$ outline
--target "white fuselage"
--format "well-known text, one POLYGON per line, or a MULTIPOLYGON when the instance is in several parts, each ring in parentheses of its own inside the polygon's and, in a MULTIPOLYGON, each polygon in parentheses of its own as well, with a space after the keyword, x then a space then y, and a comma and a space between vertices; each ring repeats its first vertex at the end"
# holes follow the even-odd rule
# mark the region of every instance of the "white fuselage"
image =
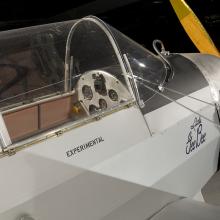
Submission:
MULTIPOLYGON (((0 187, 0 219, 11 220, 23 213, 29 213, 39 219, 60 219, 62 214, 64 219, 74 218, 79 219, 99 219, 148 187, 155 188, 182 196, 193 197, 214 173, 217 168, 219 145, 219 128, 212 123, 173 102, 143 116, 138 107, 134 106, 118 111, 99 120, 69 131, 61 135, 36 144, 10 157, 0 158, 0 170, 1 174, 0 187), (117 180, 118 179, 137 184, 123 188, 117 180), (95 211, 98 215, 91 216, 90 207, 95 211), (112 177, 106 182, 105 176, 112 177), (190 136, 192 144, 188 141, 190 136), (149 131, 149 126, 152 136, 149 131)), ((215 110, 213 106, 184 97, 178 101, 204 116, 218 123, 215 110)), ((201 99, 211 100, 208 86, 190 95, 201 99)))

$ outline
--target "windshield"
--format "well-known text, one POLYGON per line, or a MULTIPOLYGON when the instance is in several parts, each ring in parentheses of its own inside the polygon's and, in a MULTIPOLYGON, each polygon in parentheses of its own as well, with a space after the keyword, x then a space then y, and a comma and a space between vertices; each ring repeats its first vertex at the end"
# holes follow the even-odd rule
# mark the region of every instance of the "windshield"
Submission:
POLYGON ((160 58, 159 58, 149 51, 126 36, 115 29, 111 27, 111 29, 115 37, 119 47, 122 54, 126 56, 129 62, 129 64, 133 73, 141 101, 145 103, 155 95, 155 92, 152 91, 143 86, 142 80, 155 90, 156 86, 154 85, 161 85, 165 82, 166 74, 166 70, 163 63, 160 58))
POLYGON ((67 46, 67 54, 66 61, 69 66, 69 73, 65 72, 71 78, 69 90, 73 90, 77 91, 77 100, 83 102, 86 109, 90 114, 102 110, 116 106, 131 99, 131 98, 126 80, 126 75, 121 58, 117 50, 115 49, 113 40, 110 34, 105 30, 101 23, 97 22, 94 18, 86 18, 77 24, 69 35, 67 46))

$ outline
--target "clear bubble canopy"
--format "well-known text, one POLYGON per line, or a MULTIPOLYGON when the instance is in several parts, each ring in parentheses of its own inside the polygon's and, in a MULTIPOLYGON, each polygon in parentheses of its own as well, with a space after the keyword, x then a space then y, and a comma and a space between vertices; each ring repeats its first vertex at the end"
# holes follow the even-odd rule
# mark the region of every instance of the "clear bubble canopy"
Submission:
POLYGON ((158 93, 158 88, 163 87, 167 81, 168 72, 164 60, 149 51, 127 37, 112 27, 95 17, 91 16, 82 19, 44 25, 2 32, 0 34, 0 46, 1 50, 0 59, 0 108, 10 136, 12 140, 18 140, 23 138, 63 124, 70 121, 79 121, 93 115, 115 109, 122 105, 136 101, 141 107, 158 93), (14 126, 16 121, 23 116, 27 123, 22 123, 23 128, 14 126), (27 122, 32 120, 32 126, 27 122))
MULTIPOLYGON (((127 65, 122 54, 126 54, 134 74, 141 77, 145 77, 154 82, 160 82, 164 80, 164 71, 163 64, 160 59, 116 30, 106 25, 98 19, 93 17, 88 17, 83 19, 38 26, 2 32, 0 34, 0 44, 1 48, 0 65, 0 107, 4 108, 10 106, 18 105, 30 102, 74 90, 80 76, 86 72, 93 70, 101 70, 110 74, 119 80, 128 91, 131 92, 129 80, 127 74, 127 65)), ((152 95, 150 91, 144 92, 139 84, 142 99, 149 99, 152 95)))

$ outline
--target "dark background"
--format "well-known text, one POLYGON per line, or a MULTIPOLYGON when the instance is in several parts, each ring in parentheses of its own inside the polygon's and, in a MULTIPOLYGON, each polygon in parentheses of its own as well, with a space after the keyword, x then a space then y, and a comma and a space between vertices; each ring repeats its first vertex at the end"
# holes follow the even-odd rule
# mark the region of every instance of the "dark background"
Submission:
MULTIPOLYGON (((88 15, 95 15, 107 22, 139 43, 152 50, 152 41, 155 39, 160 39, 164 42, 166 49, 172 52, 196 52, 197 50, 192 43, 184 31, 173 10, 168 0, 101 0, 87 1, 89 0, 68 1, 64 0, 60 1, 46 1, 36 0, 24 1, 20 0, 16 1, 10 1, 0 0, 0 30, 4 30, 40 24, 79 18, 88 15)), ((220 49, 220 0, 186 0, 186 1, 194 11, 201 21, 215 43, 218 49, 220 49)))

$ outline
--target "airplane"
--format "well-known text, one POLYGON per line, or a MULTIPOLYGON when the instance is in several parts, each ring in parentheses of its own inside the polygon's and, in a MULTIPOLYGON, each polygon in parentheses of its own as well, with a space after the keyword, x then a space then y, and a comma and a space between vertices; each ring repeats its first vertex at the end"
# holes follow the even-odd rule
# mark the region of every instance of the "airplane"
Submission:
POLYGON ((0 171, 1 175, 0 186, 0 219, 9 220, 42 220, 75 219, 83 220, 140 219, 158 220, 163 219, 220 219, 220 208, 209 204, 205 186, 218 169, 219 157, 219 135, 220 123, 219 118, 220 60, 217 56, 206 54, 183 54, 167 52, 161 40, 154 40, 153 45, 156 55, 132 40, 98 18, 93 16, 88 16, 81 19, 48 24, 0 32, 1 55, 0 60, 0 107, 1 111, 0 120, 0 171))

